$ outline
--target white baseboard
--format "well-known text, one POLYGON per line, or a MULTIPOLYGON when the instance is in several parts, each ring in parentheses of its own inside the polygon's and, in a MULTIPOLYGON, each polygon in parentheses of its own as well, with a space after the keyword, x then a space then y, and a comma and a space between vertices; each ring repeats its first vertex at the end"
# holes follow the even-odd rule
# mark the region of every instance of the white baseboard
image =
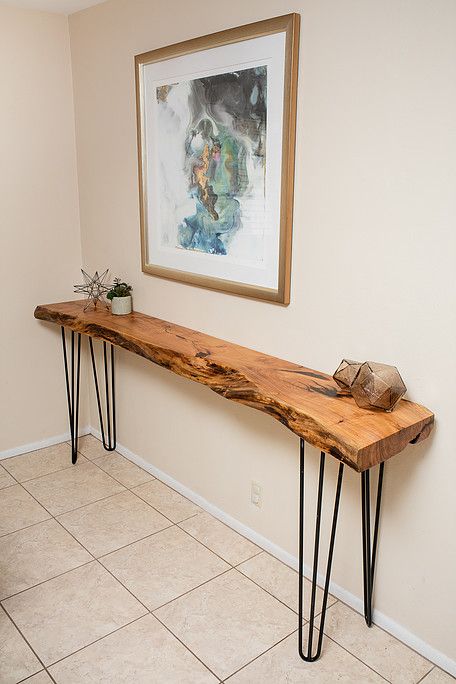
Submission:
MULTIPOLYGON (((69 432, 59 435, 46 438, 45 439, 5 450, 0 452, 0 460, 6 459, 18 455, 38 450, 50 446, 68 441, 71 437, 69 432)), ((79 430, 79 435, 81 436, 92 433, 90 427, 87 426, 79 430)))
MULTIPOLYGON (((187 487, 125 447, 118 443, 116 449, 120 454, 150 473, 192 501, 206 511, 293 569, 298 570, 298 559, 271 541, 254 530, 248 527, 191 490, 187 487)), ((439 667, 452 675, 456 677, 456 662, 424 641, 401 625, 377 610, 374 610, 373 617, 374 623, 439 667)), ((352 608, 358 613, 363 614, 363 600, 331 581, 330 588, 330 593, 352 608)), ((100 431, 90 427, 91 434, 101 440, 100 431)), ((311 569, 305 565, 305 576, 311 578, 311 569)), ((318 582, 323 587, 324 577, 319 573, 318 582)))

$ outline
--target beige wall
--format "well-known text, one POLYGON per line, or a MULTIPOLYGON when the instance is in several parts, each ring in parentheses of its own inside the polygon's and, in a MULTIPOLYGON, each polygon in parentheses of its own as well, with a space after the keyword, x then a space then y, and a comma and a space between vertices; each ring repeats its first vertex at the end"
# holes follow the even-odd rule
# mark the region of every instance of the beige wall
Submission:
MULTIPOLYGON (((363 0, 319 0, 284 3, 278 0, 232 0, 228 17, 223 3, 207 5, 207 11, 192 11, 186 1, 114 0, 70 17, 76 120, 82 242, 85 263, 92 269, 107 267, 133 283, 136 309, 331 373, 343 355, 398 364, 408 385, 410 398, 430 406, 437 413, 437 427, 430 441, 406 451, 387 465, 375 607, 407 630, 453 659, 456 655, 454 631, 455 522, 454 393, 456 373, 454 350, 455 316, 455 137, 456 103, 454 73, 456 5, 450 0, 363 0), (146 50, 289 11, 302 13, 298 115, 296 187, 291 305, 285 308, 186 286, 141 274, 140 261, 133 56, 146 50)), ((119 442, 295 556, 297 552, 298 440, 280 425, 247 408, 232 404, 202 388, 128 354, 118 353, 119 442), (251 479, 263 485, 264 502, 260 511, 249 503, 251 479)), ((361 596, 359 476, 348 471, 345 482, 333 580, 354 594, 361 596)), ((315 483, 316 453, 309 449, 309 493, 315 483)), ((333 493, 335 463, 329 469, 328 492, 333 493)))
POLYGON ((60 342, 55 330, 34 320, 33 311, 37 303, 71 298, 72 284, 77 281, 81 258, 77 189, 73 104, 68 27, 67 17, 59 15, 16 9, 0 4, 0 234, 1 293, 0 334, 0 452, 68 432, 62 369, 60 342))

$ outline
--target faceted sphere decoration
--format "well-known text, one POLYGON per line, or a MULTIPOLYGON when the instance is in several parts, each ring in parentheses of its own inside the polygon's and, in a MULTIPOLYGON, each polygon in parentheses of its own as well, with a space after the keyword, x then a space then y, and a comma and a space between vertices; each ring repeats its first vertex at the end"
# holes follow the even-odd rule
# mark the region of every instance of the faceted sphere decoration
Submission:
POLYGON ((406 387, 396 367, 384 364, 373 362, 364 362, 361 367, 351 387, 351 393, 358 406, 365 408, 373 408, 382 409, 386 411, 391 411, 406 391, 406 387))
POLYGON ((333 378, 337 384, 341 389, 349 392, 358 372, 362 365, 362 363, 348 359, 343 359, 339 366, 333 375, 333 378))

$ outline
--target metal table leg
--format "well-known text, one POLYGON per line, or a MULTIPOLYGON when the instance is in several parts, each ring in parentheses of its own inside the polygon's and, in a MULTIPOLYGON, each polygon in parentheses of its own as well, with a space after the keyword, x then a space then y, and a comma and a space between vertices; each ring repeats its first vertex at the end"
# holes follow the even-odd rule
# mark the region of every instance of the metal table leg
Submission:
MULTIPOLYGON (((75 357, 75 332, 71 330, 71 341, 70 354, 67 353, 66 335, 64 326, 61 326, 66 388, 71 441, 72 463, 76 464, 78 456, 79 414, 80 372, 81 333, 77 333, 77 348, 75 357)), ((114 451, 116 447, 116 413, 115 390, 114 347, 110 344, 110 375, 108 371, 108 360, 107 343, 103 340, 104 375, 106 410, 106 418, 107 436, 105 430, 105 423, 103 416, 102 405, 92 338, 89 336, 89 343, 100 424, 103 446, 108 451, 114 451)))
POLYGON ((380 511, 384 469, 384 462, 382 462, 379 467, 375 516, 372 545, 371 544, 371 535, 370 512, 371 503, 370 498, 370 470, 364 471, 361 475, 362 517, 362 538, 363 562, 364 615, 366 623, 370 628, 372 624, 372 604, 375 566, 378 541, 378 535, 380 511))
POLYGON ((298 651, 301 658, 307 662, 312 662, 320 658, 322 646, 324 625, 325 621, 332 563, 343 474, 344 464, 340 462, 337 482, 327 564, 323 598, 319 628, 319 633, 316 650, 312 655, 313 637, 313 632, 315 620, 315 603, 316 597, 321 516, 325 459, 325 453, 321 451, 317 500, 315 533, 310 612, 310 617, 308 627, 307 650, 306 654, 303 644, 303 610, 304 594, 303 590, 304 576, 304 455, 305 443, 301 437, 300 442, 300 502, 299 525, 299 581, 298 604, 298 651))
POLYGON ((78 448, 79 412, 80 367, 80 356, 81 334, 77 332, 77 349, 76 370, 75 367, 75 332, 71 330, 71 373, 69 372, 68 363, 68 358, 66 344, 65 329, 62 325, 61 329, 63 350, 65 377, 71 440, 72 464, 77 463, 78 448))
POLYGON ((110 451, 114 451, 116 447, 116 414, 115 391, 114 349, 114 345, 110 344, 110 383, 108 377, 107 343, 103 341, 104 374, 105 388, 106 412, 107 438, 105 432, 97 372, 95 357, 93 347, 93 340, 89 336, 89 343, 93 374, 95 386, 102 441, 105 450, 110 451))

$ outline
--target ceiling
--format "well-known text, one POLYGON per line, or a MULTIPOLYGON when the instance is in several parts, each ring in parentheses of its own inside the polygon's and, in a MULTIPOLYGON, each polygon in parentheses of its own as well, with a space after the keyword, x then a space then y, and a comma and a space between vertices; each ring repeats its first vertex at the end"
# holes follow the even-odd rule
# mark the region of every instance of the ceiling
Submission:
POLYGON ((1 4, 6 4, 21 8, 38 10, 63 14, 71 14, 94 5, 100 4, 106 0, 7 0, 1 4))

